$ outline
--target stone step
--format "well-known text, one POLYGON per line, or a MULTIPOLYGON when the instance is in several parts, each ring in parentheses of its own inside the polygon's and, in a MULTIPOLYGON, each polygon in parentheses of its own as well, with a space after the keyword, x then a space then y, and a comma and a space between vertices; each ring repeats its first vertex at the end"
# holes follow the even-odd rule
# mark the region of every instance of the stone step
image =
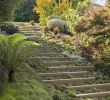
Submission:
POLYGON ((40 29, 40 27, 38 26, 29 27, 27 26, 19 26, 18 24, 18 28, 22 30, 27 29, 27 30, 32 29, 40 29))
POLYGON ((59 60, 58 61, 71 60, 75 60, 68 57, 47 57, 43 56, 45 57, 32 57, 29 59, 41 60, 45 60, 43 61, 50 60, 57 60, 55 61, 59 60))
POLYGON ((32 35, 36 36, 40 33, 29 33, 27 34, 23 33, 24 35, 29 36, 34 36, 32 35))
MULTIPOLYGON (((40 49, 36 47, 35 49, 37 50, 35 51, 38 54, 38 53, 47 53, 47 52, 61 52, 62 50, 59 49, 59 50, 55 50, 51 48, 51 49, 48 50, 47 49, 40 49), (37 48, 37 49, 36 48, 37 48)), ((47 56, 46 55, 44 56, 42 55, 42 57, 64 57, 64 55, 57 55, 55 56, 55 55, 47 55, 47 56)), ((40 44, 39 42, 36 42, 40 44)), ((36 55, 37 57, 39 57, 36 55)), ((31 35, 32 36, 32 35, 31 35)), ((35 36, 35 35, 34 36, 35 36)), ((66 56, 65 57, 66 57, 66 56)))
POLYGON ((19 32, 23 34, 23 33, 26 34, 31 34, 36 33, 40 33, 40 31, 34 30, 27 31, 23 31, 19 30, 19 32))
POLYGON ((74 86, 67 86, 67 89, 80 90, 86 90, 95 88, 99 89, 103 89, 110 88, 110 83, 106 83, 104 84, 99 84, 87 85, 74 86))
MULTIPOLYGON (((29 22, 13 22, 14 25, 21 27, 27 27, 28 26, 29 28, 29 22)), ((40 27, 39 23, 34 23, 36 27, 40 27)), ((31 27, 32 27, 32 26, 31 25, 31 27)))
POLYGON ((37 32, 34 30, 26 31, 22 31, 20 30, 19 32, 27 34, 32 33, 30 34, 37 32))
POLYGON ((30 33, 33 32, 31 33, 36 32, 42 32, 38 29, 25 29, 23 30, 19 29, 20 32, 25 33, 30 33))
POLYGON ((59 53, 47 53, 49 54, 42 52, 42 53, 38 51, 36 52, 36 51, 31 54, 32 56, 30 57, 64 57, 61 53, 57 54, 59 53), (44 53, 44 54, 43 55, 43 53, 44 53))
POLYGON ((95 70, 95 67, 93 66, 70 66, 66 67, 68 66, 64 66, 62 67, 49 67, 47 68, 51 71, 91 71, 95 70))
POLYGON ((40 31, 40 28, 38 27, 20 27, 18 26, 19 29, 24 31, 25 30, 34 30, 39 29, 40 31))
POLYGON ((110 91, 106 91, 104 92, 100 92, 92 93, 82 94, 78 94, 77 93, 76 98, 98 98, 110 96, 110 91))
POLYGON ((81 61, 77 62, 78 61, 73 61, 67 60, 69 61, 47 61, 43 62, 44 65, 50 67, 56 66, 69 65, 75 65, 80 64, 80 65, 85 63, 85 61, 81 61))
POLYGON ((77 76, 80 75, 84 75, 90 72, 86 71, 81 71, 79 72, 59 72, 47 73, 37 73, 38 76, 43 77, 49 77, 54 76, 52 77, 58 76, 71 75, 77 76))
POLYGON ((45 83, 50 84, 65 84, 77 82, 80 83, 78 82, 83 82, 94 81, 95 79, 95 77, 89 77, 85 78, 76 78, 66 79, 62 79, 48 80, 41 80, 45 83))
POLYGON ((19 27, 17 28, 21 31, 26 31, 35 30, 37 28, 27 28, 23 27, 19 27))
POLYGON ((76 64, 72 61, 50 61, 46 62, 47 61, 43 62, 44 65, 49 67, 53 66, 51 67, 56 66, 69 65, 74 65, 76 64))
POLYGON ((53 57, 58 56, 64 56, 60 53, 56 53, 52 52, 54 53, 36 53, 37 58, 39 55, 40 57, 43 56, 43 57, 46 56, 44 57, 49 56, 51 57, 52 55, 53 57))

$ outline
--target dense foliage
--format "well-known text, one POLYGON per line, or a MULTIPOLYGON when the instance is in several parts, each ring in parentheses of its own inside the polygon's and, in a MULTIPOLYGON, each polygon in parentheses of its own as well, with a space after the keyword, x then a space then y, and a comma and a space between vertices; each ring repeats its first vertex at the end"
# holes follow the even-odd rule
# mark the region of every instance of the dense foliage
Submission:
POLYGON ((110 8, 108 7, 106 7, 101 11, 92 16, 87 16, 83 17, 79 20, 75 26, 75 31, 76 29, 77 33, 81 33, 79 35, 80 40, 78 44, 82 54, 87 57, 90 58, 94 59, 101 63, 103 63, 107 65, 110 65, 110 59, 109 61, 110 57, 110 37, 109 39, 110 35, 110 8))
POLYGON ((2 30, 0 31, 4 31, 9 35, 13 35, 11 34, 18 33, 19 32, 18 27, 12 24, 4 24, 2 25, 1 25, 0 29, 2 30))
MULTIPOLYGON (((16 70, 16 68, 23 64, 24 63, 25 63, 28 58, 29 56, 30 58, 30 51, 31 53, 30 46, 34 44, 34 43, 30 41, 26 41, 27 37, 21 34, 15 34, 10 36, 4 35, 0 35, 0 56, 1 54, 0 59, 0 64, 5 67, 8 71, 8 79, 10 82, 14 80, 14 74, 16 70)), ((38 45, 37 43, 36 45, 38 45)))
MULTIPOLYGON (((36 74, 35 70, 26 64, 22 64, 24 65, 19 66, 19 69, 18 67, 15 75, 16 82, 10 83, 8 83, 8 85, 4 92, 5 93, 1 95, 0 93, 0 100, 52 100, 51 92, 48 92, 50 91, 46 89, 44 85, 39 82, 37 76, 36 78, 36 74)), ((3 85, 4 85, 6 84, 2 84, 2 86, 0 89, 0 91, 2 87, 3 89, 3 85)), ((0 76, 1 78, 1 73, 0 76)), ((1 86, 1 83, 0 85, 1 86)))
POLYGON ((42 0, 36 0, 36 2, 37 6, 34 9, 36 12, 40 14, 40 22, 42 25, 46 25, 47 22, 50 17, 54 17, 52 18, 58 17, 66 21, 68 26, 69 26, 69 32, 73 33, 74 32, 74 28, 73 27, 75 22, 78 18, 84 14, 84 11, 86 7, 90 4, 90 0, 83 0, 85 1, 79 0, 81 1, 77 0, 72 1, 74 0, 46 0, 48 1, 42 0))
POLYGON ((39 18, 38 14, 37 14, 34 12, 33 11, 35 4, 35 0, 26 0, 20 7, 16 12, 15 15, 15 21, 25 22, 26 21, 35 20, 33 21, 38 22, 39 18))
MULTIPOLYGON (((75 45, 76 50, 80 52, 82 56, 84 56, 97 62, 101 63, 101 65, 109 65, 110 67, 110 6, 106 7, 101 11, 96 13, 92 16, 88 16, 84 14, 84 10, 89 6, 91 0, 36 0, 36 2, 33 1, 35 0, 1 0, 0 2, 0 19, 7 20, 12 20, 15 15, 15 21, 30 21, 30 25, 35 25, 33 21, 38 22, 38 15, 40 16, 40 20, 39 20, 42 25, 50 25, 50 31, 51 29, 56 33, 61 32, 66 33, 68 29, 68 25, 69 27, 69 31, 75 34, 73 37, 63 36, 61 37, 60 35, 54 36, 45 38, 46 39, 49 41, 53 41, 53 37, 55 39, 59 38, 60 42, 60 44, 63 42, 62 46, 70 53, 67 54, 71 56, 71 53, 73 53, 73 44, 75 45), (52 19, 56 18, 54 24, 53 23, 49 23, 49 21, 54 20, 52 19), (23 3, 22 7, 20 7, 21 2, 22 3, 23 3), (58 25, 54 26, 56 22, 57 24, 58 25), (35 3, 36 4, 35 9, 34 7, 35 3), (33 13, 33 7, 34 8, 35 13, 34 11, 33 13), (72 38, 75 42, 73 43, 72 38), (48 39, 51 38, 50 40, 48 39)), ((0 95, 4 90, 5 85, 8 87, 5 94, 2 96, 0 96, 0 100, 37 100, 35 99, 44 100, 52 100, 52 96, 51 95, 47 93, 46 89, 39 84, 36 78, 36 74, 35 70, 37 70, 37 72, 41 72, 41 70, 45 72, 49 69, 46 69, 39 60, 37 64, 33 64, 34 69, 26 64, 27 60, 31 55, 32 50, 31 47, 34 46, 38 46, 39 44, 28 41, 27 37, 21 34, 13 34, 17 32, 18 32, 18 28, 16 27, 12 24, 6 24, 1 26, 1 31, 5 31, 5 32, 10 35, 5 35, 1 34, 0 37, 0 95), (17 82, 12 83, 15 79, 16 81, 17 82)), ((65 90, 67 88, 64 86, 59 86, 59 88, 56 84, 55 89, 51 88, 50 89, 55 92, 57 89, 59 93, 53 93, 53 100, 72 100, 75 96, 75 91, 65 90)), ((47 35, 45 34, 44 34, 44 38, 47 35)), ((33 61, 29 64, 32 65, 33 61)), ((55 46, 54 49, 58 49, 55 46)), ((70 77, 72 76, 68 76, 66 77, 70 77)), ((107 78, 107 82, 109 82, 108 80, 107 78)), ((103 70, 102 66, 101 69, 103 70)), ((53 47, 49 48, 50 49, 53 47)))
POLYGON ((7 0, 9 1, 5 0, 1 0, 0 3, 0 19, 7 20, 12 20, 14 16, 14 14, 16 10, 20 5, 20 4, 24 2, 26 0, 7 0))
POLYGON ((36 12, 40 14, 40 20, 41 24, 46 24, 46 19, 47 17, 52 15, 59 16, 65 11, 67 11, 70 7, 71 9, 71 4, 69 0, 65 0, 61 1, 59 0, 59 2, 57 2, 54 0, 45 0, 47 1, 43 0, 36 0, 36 3, 37 5, 34 9, 36 12))

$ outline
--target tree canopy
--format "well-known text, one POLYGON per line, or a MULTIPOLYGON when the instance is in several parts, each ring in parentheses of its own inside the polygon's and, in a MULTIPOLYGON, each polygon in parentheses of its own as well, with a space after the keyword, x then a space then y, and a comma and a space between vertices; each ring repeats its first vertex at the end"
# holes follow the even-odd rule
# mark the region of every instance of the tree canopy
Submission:
POLYGON ((12 20, 14 15, 14 13, 16 10, 20 5, 20 4, 24 2, 26 0, 0 0, 0 19, 7 20, 12 20))

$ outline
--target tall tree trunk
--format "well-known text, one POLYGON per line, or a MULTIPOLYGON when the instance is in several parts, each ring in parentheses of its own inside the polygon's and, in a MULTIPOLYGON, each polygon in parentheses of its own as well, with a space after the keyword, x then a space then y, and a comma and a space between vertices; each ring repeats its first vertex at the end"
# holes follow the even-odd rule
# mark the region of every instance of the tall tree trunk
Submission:
POLYGON ((12 69, 10 69, 8 75, 8 80, 9 82, 13 82, 14 80, 14 70, 12 69))

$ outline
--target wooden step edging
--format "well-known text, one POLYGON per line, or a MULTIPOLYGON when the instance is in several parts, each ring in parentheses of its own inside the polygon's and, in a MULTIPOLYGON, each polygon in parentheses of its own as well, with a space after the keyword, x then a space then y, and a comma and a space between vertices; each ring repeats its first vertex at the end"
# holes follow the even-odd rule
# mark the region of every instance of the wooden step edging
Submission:
POLYGON ((110 88, 110 83, 107 83, 103 84, 99 84, 87 85, 74 86, 68 86, 67 89, 68 89, 78 90, 76 91, 81 90, 85 89, 83 90, 91 89, 95 88, 102 89, 110 88))
POLYGON ((99 98, 103 97, 110 96, 110 91, 105 91, 107 92, 99 92, 93 93, 81 94, 76 95, 76 98, 99 98))
POLYGON ((43 56, 45 57, 30 57, 30 59, 34 59, 43 60, 75 60, 68 57, 47 57, 43 56))
POLYGON ((66 79, 62 79, 48 80, 41 80, 45 83, 50 84, 56 84, 54 83, 63 84, 71 83, 78 82, 83 82, 95 80, 95 77, 89 77, 85 78, 76 78, 66 79))
POLYGON ((47 68, 51 71, 62 71, 71 70, 69 71, 73 70, 77 70, 86 71, 91 71, 95 70, 95 67, 93 66, 69 66, 59 67, 55 66, 57 67, 49 67, 47 68))
POLYGON ((46 61, 42 63, 46 66, 50 66, 63 65, 75 65, 75 62, 73 61, 52 61, 46 62, 46 61))
POLYGON ((47 73, 37 73, 38 76, 43 77, 58 76, 71 75, 75 75, 75 76, 79 75, 83 75, 84 73, 84 75, 88 73, 87 71, 82 71, 78 72, 59 72, 47 73))
POLYGON ((61 55, 64 56, 60 53, 36 53, 37 56, 56 56, 61 55))

